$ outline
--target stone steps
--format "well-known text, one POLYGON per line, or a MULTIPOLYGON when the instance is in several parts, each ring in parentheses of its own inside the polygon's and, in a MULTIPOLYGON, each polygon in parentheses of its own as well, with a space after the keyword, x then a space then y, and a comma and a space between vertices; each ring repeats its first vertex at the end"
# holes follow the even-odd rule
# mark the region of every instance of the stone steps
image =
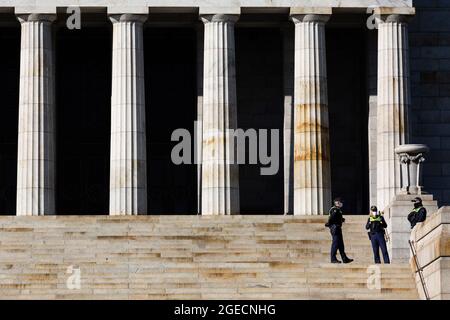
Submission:
POLYGON ((6 299, 31 299, 211 299, 417 299, 418 295, 409 264, 379 265, 381 288, 369 289, 367 283, 373 259, 370 245, 364 226, 367 218, 363 216, 348 216, 344 228, 344 237, 348 254, 356 260, 350 265, 334 265, 329 263, 330 234, 324 225, 328 217, 318 216, 301 217, 256 215, 252 216, 138 216, 131 217, 118 216, 75 216, 0 217, 0 297, 6 299), (81 269, 81 288, 73 290, 67 288, 66 281, 70 275, 66 269, 71 266, 81 269))

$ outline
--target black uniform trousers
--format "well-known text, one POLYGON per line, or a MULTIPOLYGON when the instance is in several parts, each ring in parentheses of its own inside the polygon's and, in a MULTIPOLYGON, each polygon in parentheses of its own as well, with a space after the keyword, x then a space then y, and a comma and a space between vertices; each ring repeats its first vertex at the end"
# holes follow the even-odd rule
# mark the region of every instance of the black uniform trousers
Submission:
POLYGON ((371 233, 370 238, 372 246, 374 256, 374 260, 377 264, 381 263, 379 251, 381 249, 383 256, 384 263, 389 264, 390 262, 389 256, 388 252, 384 235, 384 233, 380 232, 374 232, 376 233, 371 233))
POLYGON ((342 233, 342 229, 341 226, 335 225, 331 225, 330 228, 330 232, 332 236, 331 252, 330 255, 332 261, 336 260, 336 256, 338 249, 340 254, 343 259, 346 257, 345 252, 344 242, 342 233))

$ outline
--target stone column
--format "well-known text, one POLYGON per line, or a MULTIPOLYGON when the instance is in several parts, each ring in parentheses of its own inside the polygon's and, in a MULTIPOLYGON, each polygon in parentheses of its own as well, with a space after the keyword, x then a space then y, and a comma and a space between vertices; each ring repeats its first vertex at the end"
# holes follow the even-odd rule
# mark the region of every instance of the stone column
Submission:
MULTIPOLYGON (((196 34, 197 64, 197 109, 196 138, 198 142, 202 142, 203 126, 203 73, 204 37, 204 30, 203 23, 199 21, 196 27, 196 34)), ((197 214, 201 214, 202 191, 202 165, 201 161, 202 157, 202 143, 198 143, 194 145, 198 148, 196 150, 197 170, 197 214)))
POLYGON ((329 141, 326 60, 325 49, 325 24, 330 15, 322 14, 294 14, 290 16, 295 25, 295 41, 294 124, 294 215, 318 215, 326 213, 331 203, 331 187, 329 141))
POLYGON ((381 15, 378 27, 378 67, 377 84, 378 90, 377 107, 377 195, 378 207, 383 210, 390 202, 400 188, 400 166, 394 151, 396 147, 407 142, 408 138, 407 129, 407 113, 410 103, 408 46, 408 33, 406 19, 406 15, 381 15))
POLYGON ((235 70, 235 52, 234 25, 239 15, 217 14, 210 15, 202 15, 201 18, 204 23, 204 41, 203 118, 201 193, 202 199, 201 209, 203 215, 222 215, 239 213, 239 192, 238 169, 237 161, 233 161, 235 153, 235 145, 230 143, 230 129, 237 129, 236 77, 235 70))
POLYGON ((125 14, 109 16, 113 24, 112 98, 111 107, 111 138, 110 173, 110 215, 126 215, 147 214, 146 141, 145 116, 144 58, 143 53, 143 24, 146 19, 147 15, 125 14))
POLYGON ((367 58, 366 63, 367 85, 368 117, 368 154, 369 176, 369 196, 370 204, 377 204, 377 185, 376 181, 377 171, 377 32, 371 31, 367 34, 366 43, 366 56, 367 58))
POLYGON ((285 215, 293 213, 294 188, 293 183, 293 165, 294 159, 293 155, 294 147, 293 130, 294 110, 294 72, 293 68, 294 62, 294 29, 291 23, 282 27, 283 47, 283 80, 284 102, 284 116, 283 124, 284 136, 283 134, 284 142, 283 148, 284 158, 284 213, 285 215))
POLYGON ((18 16, 21 26, 20 84, 19 109, 18 144, 17 210, 16 215, 34 215, 55 214, 55 172, 54 101, 54 66, 51 23, 57 18, 55 14, 26 14, 18 16))

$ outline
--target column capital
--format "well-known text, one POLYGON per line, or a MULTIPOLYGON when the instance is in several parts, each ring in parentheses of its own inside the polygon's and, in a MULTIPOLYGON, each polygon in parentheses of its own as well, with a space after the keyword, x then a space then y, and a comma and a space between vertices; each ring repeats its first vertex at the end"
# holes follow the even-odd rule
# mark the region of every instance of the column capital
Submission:
POLYGON ((411 19, 415 16, 410 15, 400 14, 390 14, 388 15, 379 15, 378 17, 381 23, 409 23, 411 19))
POLYGON ((296 15, 291 15, 290 18, 294 23, 294 24, 306 22, 310 22, 325 23, 329 20, 330 16, 328 15, 308 14, 304 15, 300 14, 299 15, 295 14, 296 15))
POLYGON ((238 14, 202 14, 201 13, 200 18, 203 23, 216 22, 223 22, 234 23, 238 21, 240 15, 238 14))
POLYGON ((118 22, 136 22, 143 23, 147 20, 148 16, 148 14, 136 14, 128 13, 124 13, 122 14, 109 14, 109 18, 112 23, 114 24, 118 22))
POLYGON ((332 7, 294 7, 290 9, 290 18, 294 23, 307 22, 319 22, 326 23, 329 19, 332 13, 332 7))
POLYGON ((51 23, 56 20, 56 14, 51 14, 45 13, 39 14, 41 13, 30 13, 28 14, 17 14, 16 16, 20 23, 38 21, 47 22, 51 23))
POLYGON ((400 23, 407 23, 414 17, 415 13, 415 7, 388 8, 390 7, 377 7, 373 9, 373 12, 381 22, 385 22, 387 23, 391 22, 400 23))

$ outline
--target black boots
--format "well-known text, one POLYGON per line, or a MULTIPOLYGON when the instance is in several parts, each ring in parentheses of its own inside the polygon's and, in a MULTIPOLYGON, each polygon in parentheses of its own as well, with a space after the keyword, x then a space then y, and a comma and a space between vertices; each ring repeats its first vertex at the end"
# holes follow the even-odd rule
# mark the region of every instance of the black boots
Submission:
POLYGON ((343 262, 345 264, 353 262, 354 260, 350 258, 345 255, 342 258, 342 262, 337 259, 338 258, 333 258, 331 259, 331 263, 338 263, 338 264, 343 262))
POLYGON ((332 259, 331 262, 332 263, 342 263, 342 262, 335 258, 336 259, 332 259))
POLYGON ((343 263, 348 264, 346 263, 350 263, 354 261, 353 259, 349 258, 346 256, 344 256, 343 259, 343 263))

